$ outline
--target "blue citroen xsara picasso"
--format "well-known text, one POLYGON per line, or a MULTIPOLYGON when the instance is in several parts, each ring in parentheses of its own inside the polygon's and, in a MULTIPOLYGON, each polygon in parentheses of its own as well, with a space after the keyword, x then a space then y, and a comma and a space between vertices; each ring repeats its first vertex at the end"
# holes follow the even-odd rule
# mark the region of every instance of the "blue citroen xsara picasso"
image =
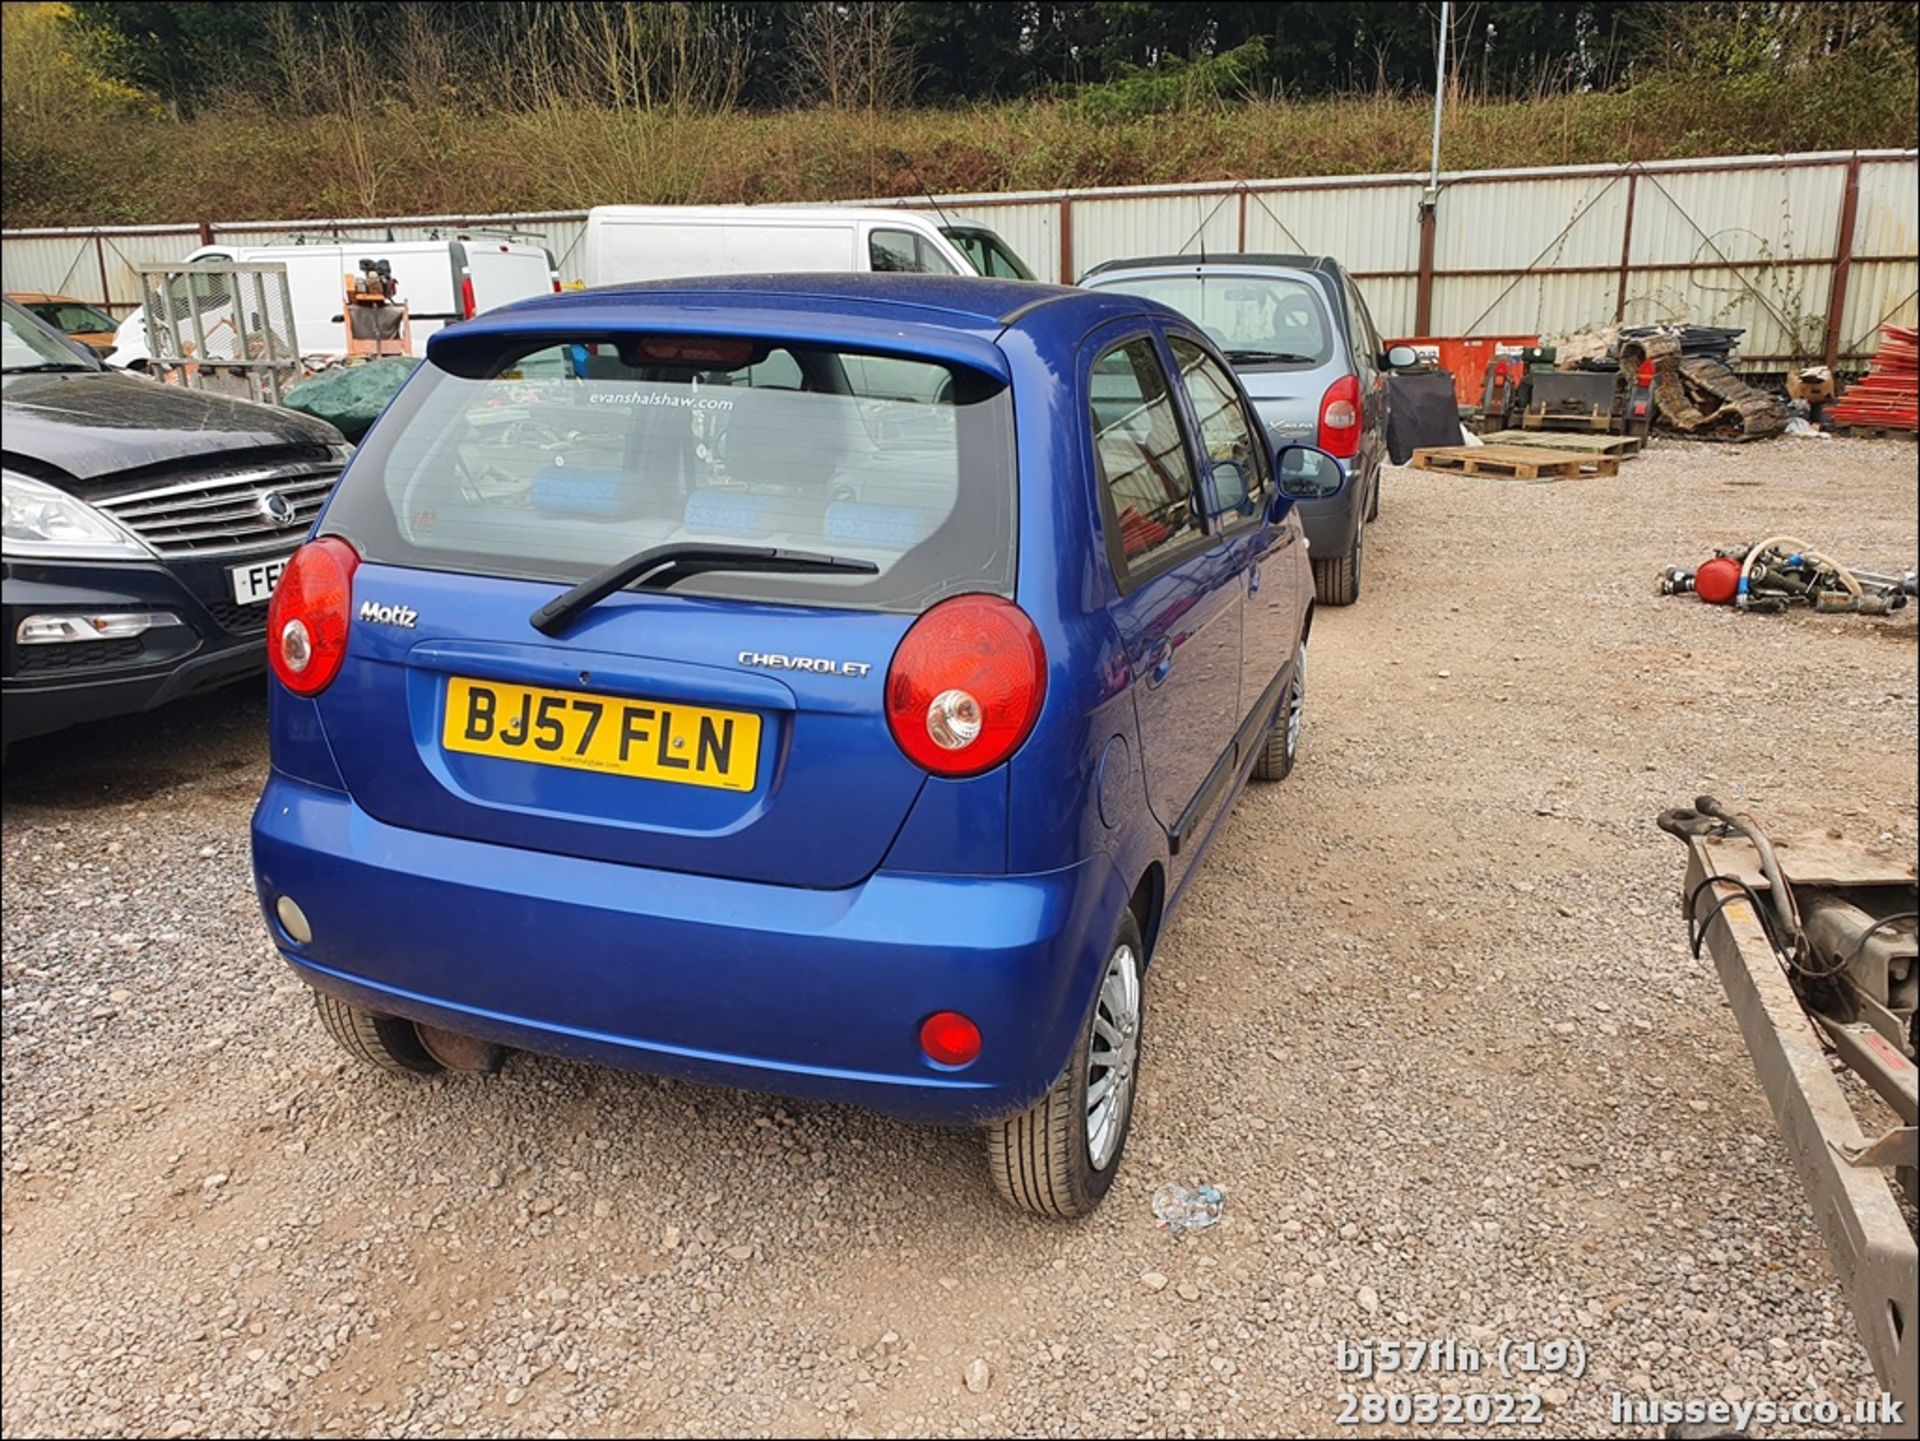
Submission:
POLYGON ((1200 332, 1171 309, 1124 295, 980 279, 806 275, 671 282, 534 299, 443 332, 363 445, 271 602, 272 770, 252 825, 257 888, 274 939, 349 1052, 397 1070, 491 1069, 509 1046, 764 1091, 845 1100, 932 1123, 986 1123, 995 1182, 1014 1203, 1052 1215, 1085 1214, 1108 1190, 1126 1138, 1139 1063, 1145 970, 1166 919, 1246 776, 1285 777, 1299 741, 1313 581, 1292 500, 1343 483, 1331 459, 1304 446, 1273 455, 1234 375, 1200 332))

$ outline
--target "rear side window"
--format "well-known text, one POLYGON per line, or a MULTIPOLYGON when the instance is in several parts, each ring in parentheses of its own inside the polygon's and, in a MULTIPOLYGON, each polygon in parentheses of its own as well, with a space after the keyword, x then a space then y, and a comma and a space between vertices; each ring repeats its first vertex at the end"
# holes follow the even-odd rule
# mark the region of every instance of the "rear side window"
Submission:
POLYGON ((926 238, 916 233, 902 230, 876 229, 869 234, 869 263, 871 271, 943 274, 954 274, 953 267, 926 238))
POLYGON ((348 538, 367 560, 571 583, 649 547, 686 541, 767 546, 872 560, 875 576, 708 574, 682 579, 674 592, 917 612, 946 595, 968 591, 1012 594, 1015 481, 1010 400, 1003 385, 963 366, 761 342, 746 365, 659 364, 659 350, 604 340, 541 344, 531 352, 490 360, 476 376, 426 364, 367 436, 328 513, 324 531, 348 538))
POLYGON ((1358 369, 1369 378, 1378 370, 1378 359, 1384 349, 1363 299, 1351 278, 1346 278, 1343 289, 1347 300, 1353 333, 1352 342, 1358 369))
POLYGON ((1173 400, 1153 340, 1141 337, 1104 352, 1092 369, 1090 407, 1098 478, 1105 496, 1107 521, 1113 532, 1108 548, 1121 581, 1137 579, 1203 533, 1194 480, 1173 400))

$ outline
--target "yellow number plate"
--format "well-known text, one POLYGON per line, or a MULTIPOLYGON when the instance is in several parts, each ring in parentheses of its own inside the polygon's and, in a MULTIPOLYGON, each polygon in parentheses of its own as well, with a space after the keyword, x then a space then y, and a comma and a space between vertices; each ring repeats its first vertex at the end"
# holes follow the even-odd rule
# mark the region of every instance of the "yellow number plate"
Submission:
POLYGON ((453 677, 449 684, 442 739, 445 750, 678 783, 744 791, 754 786, 761 721, 755 714, 453 677))

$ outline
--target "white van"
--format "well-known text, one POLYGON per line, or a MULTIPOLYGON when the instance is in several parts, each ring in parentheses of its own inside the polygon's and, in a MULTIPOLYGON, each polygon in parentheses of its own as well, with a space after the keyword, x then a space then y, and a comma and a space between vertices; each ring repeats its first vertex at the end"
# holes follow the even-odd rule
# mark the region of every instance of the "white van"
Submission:
MULTIPOLYGON (((305 356, 336 356, 347 351, 343 313, 345 275, 358 272, 360 260, 387 260, 398 285, 398 299, 408 304, 415 353, 429 335, 446 324, 500 305, 559 289, 552 253, 536 244, 479 237, 451 240, 345 242, 329 237, 309 243, 242 246, 219 244, 201 247, 184 258, 189 261, 277 262, 286 266, 298 350, 305 356)), ((144 309, 136 309, 119 325, 108 364, 138 368, 148 360, 144 309)), ((202 307, 226 304, 224 296, 203 297, 202 307)))
POLYGON ((968 275, 979 273, 963 252, 926 215, 908 210, 837 207, 684 206, 596 206, 588 212, 583 250, 583 278, 588 287, 647 280, 759 272, 839 272, 892 271, 968 275))

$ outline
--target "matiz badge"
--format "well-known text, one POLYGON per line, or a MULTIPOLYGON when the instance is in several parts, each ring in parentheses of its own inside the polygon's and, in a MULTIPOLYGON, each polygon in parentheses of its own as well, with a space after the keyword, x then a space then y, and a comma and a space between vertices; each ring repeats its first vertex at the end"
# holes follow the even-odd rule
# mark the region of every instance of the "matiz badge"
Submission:
POLYGON ((358 619, 364 622, 407 628, 415 628, 418 614, 413 608, 399 605, 383 605, 370 600, 362 602, 358 612, 358 619))

